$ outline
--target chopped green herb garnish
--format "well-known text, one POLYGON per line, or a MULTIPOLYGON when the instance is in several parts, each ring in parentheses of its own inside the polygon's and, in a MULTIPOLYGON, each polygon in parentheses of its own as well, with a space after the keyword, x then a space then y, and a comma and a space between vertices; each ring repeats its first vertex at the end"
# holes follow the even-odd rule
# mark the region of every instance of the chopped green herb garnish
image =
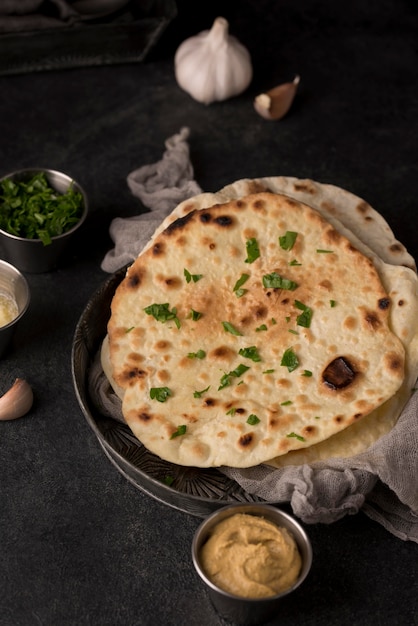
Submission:
POLYGON ((144 308, 145 313, 152 316, 158 321, 164 323, 170 320, 173 320, 178 328, 180 328, 180 322, 177 316, 177 310, 174 306, 171 312, 169 308, 169 303, 160 304, 154 303, 144 308))
POLYGON ((187 427, 186 425, 180 425, 175 432, 171 435, 170 439, 173 439, 186 433, 187 427))
POLYGON ((246 421, 249 425, 255 425, 259 423, 260 421, 260 420, 257 415, 251 413, 246 421))
POLYGON ((263 331, 267 331, 267 327, 266 324, 263 324, 261 325, 255 329, 257 333, 258 332, 263 331))
POLYGON ((195 283, 199 281, 202 277, 204 275, 200 274, 192 274, 186 269, 184 269, 184 275, 186 279, 186 282, 189 283, 192 281, 195 283))
POLYGON ((196 321, 200 319, 202 315, 202 313, 194 310, 195 309, 191 309, 189 316, 193 321, 196 321))
POLYGON ((306 441, 305 438, 293 432, 290 433, 286 435, 289 438, 295 438, 300 441, 304 442, 306 441))
POLYGON ((188 353, 188 358, 195 359, 193 358, 201 359, 205 358, 206 354, 206 352, 205 351, 200 349, 196 352, 192 352, 188 353))
POLYGON ((314 419, 318 419, 317 420, 322 418, 319 417, 321 416, 315 416, 314 419))
POLYGON ((231 379, 235 377, 239 377, 246 372, 250 367, 243 364, 240 364, 233 370, 228 373, 226 373, 221 377, 220 384, 218 391, 226 387, 231 385, 231 379))
POLYGON ((279 236, 279 243, 281 248, 285 250, 291 250, 293 247, 295 243, 298 233, 296 232, 291 231, 287 231, 285 235, 283 236, 279 236))
POLYGON ((293 259, 290 263, 289 261, 289 266, 300 266, 303 264, 299 262, 295 259, 293 259))
POLYGON ((253 263, 256 259, 260 257, 260 253, 257 241, 255 238, 251 238, 247 239, 246 244, 247 257, 245 260, 246 263, 253 263))
POLYGON ((330 300, 330 304, 331 308, 334 308, 336 305, 336 301, 334 300, 330 300))
POLYGON ((243 334, 235 328, 230 322, 225 321, 221 323, 223 324, 224 330, 232 334, 237 336, 241 336, 243 334))
POLYGON ((289 329, 288 332, 293 334, 295 335, 299 335, 299 333, 293 329, 289 329))
POLYGON ((241 288, 244 283, 248 280, 249 276, 249 274, 243 273, 239 279, 236 282, 233 288, 233 293, 234 291, 237 297, 242 297, 247 291, 247 290, 241 288))
POLYGON ((210 386, 209 386, 204 389, 200 391, 194 391, 193 396, 196 398, 200 398, 203 394, 209 390, 210 386))
POLYGON ((227 411, 226 414, 227 415, 229 415, 234 416, 236 412, 236 408, 234 407, 233 407, 227 411))
POLYGON ((250 346, 252 347, 243 348, 238 351, 240 355, 250 359, 255 362, 257 362, 261 361, 261 358, 258 352, 258 350, 256 346, 250 346))
POLYGON ((266 370, 265 370, 261 373, 265 374, 269 374, 274 373, 275 369, 268 369, 266 370))
POLYGON ((319 253, 324 253, 326 254, 335 252, 332 250, 320 249, 316 249, 316 252, 319 253))
POLYGON ((125 333, 129 333, 136 327, 132 326, 128 328, 125 330, 125 333))
POLYGON ((45 246, 51 244, 52 237, 61 235, 69 230, 80 220, 83 209, 83 201, 82 194, 74 189, 72 183, 66 192, 62 194, 51 187, 44 171, 36 174, 27 181, 15 181, 7 178, 0 182, 0 228, 16 236, 28 239, 40 239, 45 246))
POLYGON ((165 485, 170 486, 172 485, 175 479, 174 478, 174 477, 167 475, 162 480, 162 481, 165 485))
POLYGON ((154 387, 150 389, 150 398, 156 400, 160 402, 164 402, 166 401, 168 397, 172 396, 172 394, 171 390, 167 387, 154 387))
POLYGON ((298 366, 299 364, 299 360, 292 348, 288 348, 284 353, 281 360, 281 366, 283 366, 287 367, 288 371, 291 372, 295 370, 298 366))
POLYGON ((307 328, 311 327, 310 326, 313 312, 312 309, 301 302, 295 299, 295 306, 303 312, 297 317, 297 325, 307 328))
POLYGON ((292 404, 292 401, 290 400, 288 400, 283 402, 282 401, 281 406, 287 406, 292 404))
POLYGON ((264 275, 262 279, 263 285, 265 288, 282 289, 294 291, 297 287, 297 283, 289 279, 283 278, 276 272, 272 272, 272 273, 264 275))
POLYGON ((271 318, 271 323, 272 325, 276 325, 277 323, 277 322, 275 318, 271 318))
POLYGON ((302 374, 302 376, 307 377, 312 377, 312 372, 308 370, 305 369, 302 374))

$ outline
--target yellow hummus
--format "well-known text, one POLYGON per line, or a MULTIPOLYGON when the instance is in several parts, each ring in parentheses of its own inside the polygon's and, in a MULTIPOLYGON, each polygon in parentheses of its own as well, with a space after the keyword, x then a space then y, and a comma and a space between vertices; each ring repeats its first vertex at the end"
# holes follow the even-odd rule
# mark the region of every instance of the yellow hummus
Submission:
POLYGON ((293 537, 288 531, 261 517, 248 514, 239 513, 221 521, 214 529, 201 551, 201 560, 203 569, 210 580, 220 588, 233 594, 248 598, 260 598, 272 596, 285 591, 295 583, 301 570, 302 560, 296 543, 293 537))

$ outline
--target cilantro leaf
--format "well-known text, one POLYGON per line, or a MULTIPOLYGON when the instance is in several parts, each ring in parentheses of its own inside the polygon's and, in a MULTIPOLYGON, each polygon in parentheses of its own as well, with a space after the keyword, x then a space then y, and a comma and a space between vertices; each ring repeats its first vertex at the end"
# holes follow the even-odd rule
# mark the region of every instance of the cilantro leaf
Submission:
POLYGON ((186 425, 179 425, 177 429, 170 437, 170 439, 173 439, 186 433, 187 427, 186 425))
POLYGON ((245 260, 246 263, 253 263, 256 259, 260 257, 260 253, 258 243, 256 239, 254 238, 251 238, 247 239, 246 244, 247 257, 245 260))
POLYGON ((282 289, 294 291, 297 287, 297 283, 289 279, 283 278, 277 272, 272 272, 272 273, 264 275, 262 279, 263 285, 265 288, 282 289))
POLYGON ((189 283, 192 281, 195 283, 199 281, 203 276, 202 274, 192 274, 186 269, 184 269, 184 275, 186 279, 186 282, 189 283))
POLYGON ((206 353, 204 350, 200 349, 196 352, 192 352, 188 353, 187 357, 191 359, 198 358, 196 359, 201 359, 205 358, 206 354, 206 353))
POLYGON ((196 398, 200 398, 203 394, 204 393, 208 391, 210 387, 210 385, 204 389, 200 391, 194 391, 193 396, 196 398))
POLYGON ((224 330, 234 335, 238 336, 242 336, 242 333, 235 328, 230 322, 224 321, 222 323, 224 330))
POLYGON ((173 320, 178 328, 180 328, 180 322, 177 316, 177 311, 175 307, 170 311, 169 307, 169 303, 160 304, 154 303, 144 308, 145 313, 154 317, 158 321, 164 323, 170 320, 173 320))
POLYGON ((295 243, 298 233, 293 231, 287 231, 285 235, 279 237, 279 243, 281 248, 288 251, 292 249, 295 243))
POLYGON ((237 297, 242 297, 247 291, 247 290, 241 288, 244 283, 248 280, 249 276, 249 274, 243 273, 239 279, 236 282, 233 288, 233 293, 234 291, 237 297))
POLYGON ((299 365, 299 360, 292 348, 288 348, 283 354, 280 365, 283 366, 287 367, 288 371, 291 372, 295 370, 299 365))
POLYGON ((233 370, 228 373, 226 373, 221 377, 220 384, 218 391, 226 387, 231 385, 232 381, 230 380, 235 377, 239 377, 245 373, 250 367, 243 364, 240 364, 233 370))
POLYGON ((297 325, 307 328, 310 328, 313 313, 312 309, 301 302, 295 299, 295 306, 303 312, 297 316, 297 325))
POLYGON ((242 348, 238 351, 240 355, 250 359, 255 362, 257 362, 261 361, 261 358, 258 352, 258 348, 255 346, 250 346, 252 347, 242 348))
POLYGON ((150 398, 156 400, 160 402, 164 402, 166 401, 168 397, 172 396, 172 394, 171 390, 167 387, 152 387, 150 390, 150 398))
POLYGON ((306 441, 304 437, 293 432, 290 433, 285 436, 289 438, 295 438, 300 441, 304 442, 306 441))

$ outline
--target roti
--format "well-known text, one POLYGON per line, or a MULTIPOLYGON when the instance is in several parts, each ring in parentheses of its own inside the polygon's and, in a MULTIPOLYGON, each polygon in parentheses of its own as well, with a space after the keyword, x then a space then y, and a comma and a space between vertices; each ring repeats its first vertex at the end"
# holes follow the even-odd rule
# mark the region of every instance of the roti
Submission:
MULTIPOLYGON (((397 395, 410 371, 410 360, 405 349, 408 313, 414 308, 415 273, 401 264, 390 266, 338 220, 286 195, 263 191, 205 208, 215 194, 203 194, 180 208, 183 217, 170 216, 128 270, 113 299, 109 326, 109 375, 122 399, 123 416, 135 435, 150 450, 165 460, 183 465, 249 467, 292 453, 309 449, 364 423, 371 414, 397 395)), ((409 258, 402 249, 402 262, 409 258)), ((226 197, 231 190, 217 196, 226 197)))

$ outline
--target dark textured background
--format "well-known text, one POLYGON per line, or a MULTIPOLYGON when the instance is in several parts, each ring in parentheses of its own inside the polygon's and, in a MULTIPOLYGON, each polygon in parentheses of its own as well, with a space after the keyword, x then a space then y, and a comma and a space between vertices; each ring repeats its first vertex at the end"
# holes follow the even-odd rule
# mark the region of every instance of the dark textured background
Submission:
MULTIPOLYGON (((200 520, 156 502, 128 483, 108 461, 80 411, 72 386, 70 358, 74 328, 90 296, 108 276, 99 268, 102 257, 111 246, 108 230, 112 217, 133 215, 143 209, 127 188, 126 175, 135 168, 161 159, 165 139, 187 124, 191 130, 190 144, 196 179, 204 190, 214 191, 237 178, 276 175, 307 177, 339 185, 367 199, 388 221, 398 238, 418 257, 417 213, 418 52, 418 14, 415 2, 403 0, 337 2, 329 1, 259 0, 197 2, 178 0, 178 14, 144 63, 82 68, 0 77, 0 175, 25 166, 43 166, 66 171, 78 179, 89 195, 91 212, 77 245, 54 273, 27 276, 32 293, 31 309, 15 336, 12 352, 0 361, 0 392, 4 392, 18 375, 29 379, 37 398, 32 413, 22 420, 0 424, 0 626, 213 626, 221 624, 192 568, 190 553, 191 540, 200 520), (206 107, 194 101, 175 84, 172 56, 179 42, 209 26, 218 14, 228 18, 231 30, 250 50, 254 65, 254 82, 242 96, 206 107), (280 122, 268 123, 256 115, 251 104, 256 93, 293 78, 296 72, 301 75, 300 91, 288 116, 280 122)), ((360 513, 330 526, 309 526, 315 559, 311 575, 302 588, 285 602, 276 624, 306 626, 384 625, 414 626, 418 624, 418 545, 401 541, 360 513)))

